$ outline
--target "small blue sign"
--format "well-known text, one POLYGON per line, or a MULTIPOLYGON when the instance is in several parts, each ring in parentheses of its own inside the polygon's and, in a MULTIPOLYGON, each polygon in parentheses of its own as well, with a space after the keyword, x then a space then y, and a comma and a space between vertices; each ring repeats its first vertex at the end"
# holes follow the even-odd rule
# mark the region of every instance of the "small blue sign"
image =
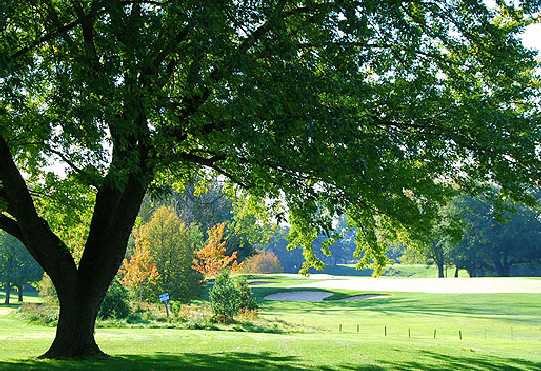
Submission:
POLYGON ((170 297, 168 293, 164 293, 164 294, 159 295, 159 300, 162 302, 166 302, 170 300, 170 297))

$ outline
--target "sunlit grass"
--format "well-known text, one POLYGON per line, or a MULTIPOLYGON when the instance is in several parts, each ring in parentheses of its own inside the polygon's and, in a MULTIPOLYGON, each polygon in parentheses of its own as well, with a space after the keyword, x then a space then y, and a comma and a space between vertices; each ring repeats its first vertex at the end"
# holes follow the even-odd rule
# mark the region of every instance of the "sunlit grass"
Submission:
MULTIPOLYGON (((16 316, 12 308, 10 314, 0 315, 0 370, 23 369, 47 370, 51 369, 110 370, 332 370, 536 370, 541 368, 541 304, 538 295, 528 294, 455 295, 390 293, 386 296, 354 302, 325 301, 317 303, 297 302, 261 302, 259 321, 287 328, 288 333, 260 333, 263 327, 243 330, 256 332, 125 329, 97 329, 97 340, 103 350, 115 357, 108 361, 61 362, 57 361, 38 361, 31 359, 46 350, 54 335, 54 329, 26 323, 16 316), (459 338, 459 329, 463 337, 459 338)), ((260 281, 267 280, 273 284, 255 286, 253 290, 260 300, 269 293, 287 289, 290 285, 304 282, 303 278, 276 276, 258 276, 252 278, 260 281)), ((353 292, 336 292, 334 297, 342 297, 353 292)))

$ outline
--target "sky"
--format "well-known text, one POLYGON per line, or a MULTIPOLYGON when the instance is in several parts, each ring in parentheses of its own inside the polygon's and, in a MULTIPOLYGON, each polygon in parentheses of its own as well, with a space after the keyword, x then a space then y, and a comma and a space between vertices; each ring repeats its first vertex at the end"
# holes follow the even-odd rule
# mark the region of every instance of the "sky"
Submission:
POLYGON ((523 41, 524 45, 530 48, 534 48, 541 51, 541 23, 537 23, 531 25, 527 27, 523 35, 523 41))

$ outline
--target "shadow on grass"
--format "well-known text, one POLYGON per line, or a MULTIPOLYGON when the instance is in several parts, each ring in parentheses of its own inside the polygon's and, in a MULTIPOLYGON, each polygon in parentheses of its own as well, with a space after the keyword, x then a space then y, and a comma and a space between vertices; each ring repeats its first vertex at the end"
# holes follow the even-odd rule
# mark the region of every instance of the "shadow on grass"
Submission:
POLYGON ((416 360, 395 362, 391 361, 384 361, 379 363, 384 369, 400 371, 432 370, 435 369, 443 371, 467 370, 478 371, 493 371, 506 370, 510 371, 541 370, 541 363, 521 359, 492 356, 464 357, 459 357, 427 351, 421 351, 416 360))
POLYGON ((307 365, 304 360, 294 356, 280 355, 268 352, 250 353, 236 352, 232 353, 200 354, 181 354, 159 353, 152 355, 121 355, 108 360, 62 361, 42 361, 38 360, 16 361, 0 361, 0 370, 59 370, 63 369, 76 370, 220 370, 251 371, 298 371, 308 369, 318 371, 372 371, 394 370, 403 371, 426 370, 484 370, 488 371, 507 370, 540 370, 541 363, 518 359, 510 358, 479 356, 458 357, 431 352, 422 352, 420 356, 416 353, 415 360, 409 361, 380 361, 375 364, 347 364, 327 366, 307 365))
POLYGON ((181 370, 185 371, 192 370, 211 370, 260 371, 297 371, 310 369, 317 371, 348 371, 352 370, 367 371, 371 370, 378 371, 386 370, 382 367, 371 365, 319 366, 307 367, 303 360, 294 356, 280 355, 268 352, 252 353, 234 353, 198 354, 181 354, 159 353, 151 355, 121 355, 108 360, 57 361, 49 360, 0 361, 0 370, 33 370, 37 371, 46 370, 125 370, 181 370))

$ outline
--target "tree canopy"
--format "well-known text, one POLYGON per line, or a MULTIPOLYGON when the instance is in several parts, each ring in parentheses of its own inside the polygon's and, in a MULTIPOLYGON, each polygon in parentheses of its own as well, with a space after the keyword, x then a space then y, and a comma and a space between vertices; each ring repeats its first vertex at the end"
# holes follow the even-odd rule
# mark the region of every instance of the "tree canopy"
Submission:
POLYGON ((124 256, 129 235, 146 191, 213 171, 267 200, 283 200, 296 244, 304 247, 309 266, 317 264, 310 245, 320 230, 330 230, 333 217, 346 212, 356 224, 359 249, 365 250, 363 262, 382 263, 384 255, 377 229, 413 233, 424 228, 446 198, 456 191, 477 192, 488 182, 502 188, 501 196, 531 203, 530 190, 539 185, 540 163, 539 83, 534 75, 536 64, 533 52, 523 47, 518 35, 536 10, 532 2, 488 8, 483 0, 423 1, 225 1, 65 0, 24 2, 4 0, 0 16, 0 205, 0 227, 21 240, 50 276, 60 297, 60 316, 57 336, 47 356, 67 356, 99 353, 91 333, 97 309, 124 256), (77 204, 91 194, 92 214, 81 259, 77 265, 46 214, 37 206, 41 187, 48 190, 44 196, 57 195, 56 205, 77 204), (50 167, 61 162, 66 168, 55 174, 50 167))

